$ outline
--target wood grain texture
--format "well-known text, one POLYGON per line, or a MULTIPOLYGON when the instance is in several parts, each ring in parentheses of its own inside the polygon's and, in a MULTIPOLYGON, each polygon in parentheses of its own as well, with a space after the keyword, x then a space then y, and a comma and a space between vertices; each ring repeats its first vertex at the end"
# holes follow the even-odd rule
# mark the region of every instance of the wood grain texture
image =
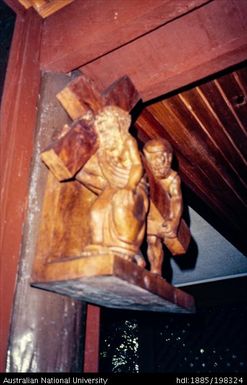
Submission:
POLYGON ((101 308, 90 304, 87 304, 87 311, 85 340, 84 359, 84 365, 83 369, 84 373, 97 373, 99 369, 99 365, 100 343, 100 318, 101 308))
POLYGON ((165 137, 172 144, 179 164, 179 172, 183 181, 205 202, 209 205, 231 231, 235 243, 242 251, 246 253, 244 224, 246 219, 247 211, 246 197, 247 193, 246 152, 247 139, 246 135, 247 121, 245 116, 246 102, 246 67, 242 67, 236 71, 232 71, 225 75, 216 77, 212 80, 201 84, 177 95, 162 100, 147 107, 142 113, 136 123, 138 128, 144 135, 144 142, 149 138, 165 137))
POLYGON ((33 7, 43 19, 53 14, 68 5, 74 1, 75 0, 29 0, 29 1, 33 7))
POLYGON ((20 14, 24 14, 27 9, 28 11, 31 7, 43 18, 45 18, 49 16, 73 2, 75 0, 4 0, 16 13, 20 14))
POLYGON ((31 0, 17 0, 25 9, 29 9, 32 5, 31 0))
POLYGON ((72 81, 61 91, 57 95, 58 99, 71 118, 73 120, 78 119, 83 116, 86 112, 90 110, 96 115, 103 107, 113 105, 117 106, 126 111, 130 112, 135 106, 140 99, 140 95, 129 77, 124 76, 107 86, 107 88, 101 92, 98 89, 92 79, 82 74, 72 81))
POLYGON ((149 192, 151 200, 159 211, 161 215, 164 220, 168 218, 170 213, 169 212, 169 207, 170 205, 169 198, 168 194, 164 193, 163 187, 162 186, 159 182, 154 176, 148 163, 144 156, 142 158, 144 168, 148 178, 149 188, 149 192))
MULTIPOLYGON (((42 221, 42 204, 48 171, 40 160, 40 150, 49 143, 51 136, 55 139, 59 136, 64 123, 68 121, 68 117, 56 99, 55 95, 72 78, 68 76, 56 74, 44 74, 42 80, 41 95, 38 122, 29 196, 27 217, 23 233, 23 238, 20 269, 17 284, 9 345, 7 371, 12 372, 75 372, 80 371, 82 366, 83 328, 84 313, 85 309, 82 304, 65 297, 41 291, 30 287, 32 267, 36 253, 36 245, 39 234, 39 228, 42 221)), ((62 183, 62 191, 56 190, 58 182, 50 179, 50 188, 52 189, 53 207, 46 215, 46 222, 45 227, 47 231, 43 236, 49 250, 51 250, 54 243, 54 237, 59 243, 60 250, 66 247, 67 252, 71 252, 70 231, 66 232, 61 240, 61 229, 63 221, 67 220, 75 232, 75 225, 70 217, 64 217, 56 204, 59 196, 63 195, 63 203, 66 207, 66 188, 74 189, 62 183), (49 217, 59 218, 60 226, 49 227, 49 217)), ((77 239, 80 243, 80 234, 76 233, 77 239)), ((77 223, 77 228, 81 227, 81 223, 77 223)), ((73 212, 73 206, 69 212, 73 212)), ((42 253, 42 247, 38 251, 42 253)), ((76 191, 73 192, 76 197, 76 191)))
MULTIPOLYGON (((95 78, 102 89, 112 81, 125 74, 129 74, 146 100, 178 88, 234 64, 246 59, 246 11, 245 0, 214 1, 177 20, 178 10, 166 19, 163 13, 161 18, 161 9, 166 12, 168 3, 162 0, 156 8, 157 3, 150 0, 136 4, 131 1, 135 10, 129 16, 112 8, 104 14, 90 8, 90 1, 83 5, 98 23, 99 28, 87 41, 87 49, 81 45, 82 39, 89 25, 76 26, 77 35, 74 28, 64 28, 67 22, 72 24, 77 18, 81 19, 83 12, 79 13, 73 4, 45 21, 42 45, 42 68, 66 71, 84 64, 83 71, 95 78), (99 55, 106 55, 92 63, 86 66, 87 61, 95 60, 99 55), (103 32, 105 27, 105 32, 102 36, 103 40, 98 39, 99 30, 103 32), (94 40, 98 42, 95 52, 94 40), (126 28, 126 20, 131 22, 126 28), (111 51, 121 46, 115 53, 111 51), (146 12, 148 3, 150 12, 146 12), (100 23, 101 17, 106 22, 100 23), (67 45, 70 40, 72 46, 67 45), (64 34, 60 36, 62 29, 64 34)), ((242 209, 245 187, 246 125, 246 69, 237 71, 228 79, 217 79, 211 83, 206 83, 189 95, 175 99, 163 109, 162 119, 151 111, 146 110, 137 122, 142 137, 164 136, 172 142, 179 164, 180 173, 184 182, 213 209, 230 228, 236 239, 246 241, 244 232, 246 215, 242 209), (176 130, 181 127, 182 139, 176 130), (210 127, 207 126, 207 114, 209 114, 210 127)), ((29 33, 18 19, 13 46, 15 50, 15 58, 11 56, 9 65, 8 86, 5 90, 3 122, 3 148, 1 166, 2 171, 8 158, 4 173, 3 208, 3 247, 2 260, 5 267, 2 283, 6 289, 0 313, 4 320, 0 331, 4 333, 1 346, 4 355, 9 324, 10 304, 12 300, 26 198, 27 184, 31 154, 30 137, 34 125, 39 73, 37 62, 38 49, 36 44, 41 35, 37 20, 34 16, 31 29, 28 16, 29 33), (23 147, 18 144, 26 142, 23 147), (5 264, 7 258, 10 264, 5 264)), ((7 0, 8 5, 15 0, 7 0)))
POLYGON ((203 78, 209 75, 245 60, 247 55, 247 48, 246 37, 247 29, 245 21, 247 14, 246 0, 221 0, 211 2, 127 44, 81 67, 82 71, 93 79, 103 88, 123 75, 128 75, 134 83, 144 101, 157 97, 203 78))
POLYGON ((180 255, 185 254, 188 249, 190 242, 191 238, 191 234, 189 229, 185 221, 182 219, 179 225, 178 230, 177 237, 173 239, 171 238, 165 238, 164 242, 166 246, 171 252, 172 255, 180 255))
POLYGON ((34 286, 66 295, 91 303, 108 307, 135 310, 141 310, 182 313, 190 313, 195 311, 195 305, 193 297, 176 288, 159 276, 150 272, 123 258, 108 254, 103 256, 77 258, 77 262, 80 266, 77 272, 78 276, 77 278, 69 273, 75 270, 69 266, 75 262, 73 260, 62 262, 55 262, 45 268, 43 277, 32 283, 34 286), (53 270, 53 280, 50 279, 53 270), (60 263, 61 267, 57 270, 60 263), (68 268, 67 277, 65 277, 68 268))
POLYGON ((41 19, 32 11, 24 17, 17 17, 6 77, 1 109, 1 149, 0 154, 1 168, 1 283, 1 341, 1 372, 5 367, 5 359, 12 306, 16 281, 17 268, 19 261, 22 234, 27 202, 30 167, 32 157, 34 132, 36 121, 36 108, 38 97, 40 80, 39 59, 39 51, 41 35, 41 19))
POLYGON ((89 234, 88 218, 90 206, 95 201, 95 196, 82 186, 79 182, 59 183, 52 174, 49 174, 46 185, 38 240, 34 268, 34 276, 40 274, 46 263, 63 260, 67 256, 68 259, 80 256, 82 249, 87 245, 89 234))
POLYGON ((97 134, 92 125, 88 124, 85 121, 79 120, 73 123, 67 134, 49 146, 46 150, 42 152, 41 157, 44 162, 49 168, 59 181, 67 180, 73 178, 77 172, 81 169, 90 158, 96 152, 98 147, 97 134))
MULTIPOLYGON (((207 0, 171 0, 144 0, 140 2, 139 0, 109 0, 105 1, 97 0, 86 0, 82 1, 75 1, 67 7, 45 20, 42 45, 41 60, 41 65, 44 70, 51 70, 67 72, 91 61, 114 50, 163 25, 180 16, 189 12, 207 2, 207 0), (66 50, 60 50, 61 46, 66 47, 66 50)), ((124 72, 121 76, 117 76, 114 80, 124 75, 124 72)), ((111 79, 105 86, 111 83, 111 79)))
MULTIPOLYGON (((170 203, 170 199, 167 194, 162 187, 149 171, 147 165, 145 165, 145 169, 147 173, 149 182, 150 190, 150 196, 151 200, 155 207, 155 209, 152 209, 152 217, 156 216, 157 220, 157 225, 164 223, 169 219, 170 212, 169 211, 170 203)), ((185 254, 188 248, 190 242, 191 236, 190 231, 185 221, 182 218, 177 229, 177 236, 172 238, 164 237, 163 241, 173 256, 174 255, 178 255, 185 254)))
POLYGON ((69 115, 75 121, 70 125, 64 125, 64 133, 57 141, 52 143, 42 152, 41 157, 44 162, 59 181, 67 180, 75 177, 75 175, 97 151, 99 146, 99 136, 94 124, 94 117, 101 112, 105 106, 116 106, 126 111, 130 111, 140 99, 139 95, 134 85, 129 78, 125 76, 115 82, 111 85, 102 93, 99 92, 91 79, 83 75, 80 75, 69 83, 64 89, 57 94, 57 98, 69 115))
POLYGON ((167 247, 172 255, 178 255, 185 254, 188 248, 190 242, 191 236, 189 229, 182 217, 183 209, 183 201, 180 176, 171 168, 173 156, 172 149, 170 143, 159 138, 155 140, 147 142, 143 150, 144 154, 143 161, 148 178, 149 185, 150 205, 147 220, 147 241, 148 245, 147 254, 150 265, 150 272, 162 275, 162 266, 164 257, 163 242, 167 247))
POLYGON ((132 110, 140 100, 140 95, 132 81, 129 77, 123 76, 122 78, 118 79, 110 85, 107 89, 102 92, 102 96, 104 100, 104 105, 115 105, 121 108, 126 111, 131 112, 132 110))
POLYGON ((72 120, 78 119, 83 115, 89 110, 91 110, 96 113, 104 106, 104 101, 99 91, 93 81, 89 78, 85 76, 81 75, 72 81, 61 91, 57 95, 58 99, 68 113, 72 120))

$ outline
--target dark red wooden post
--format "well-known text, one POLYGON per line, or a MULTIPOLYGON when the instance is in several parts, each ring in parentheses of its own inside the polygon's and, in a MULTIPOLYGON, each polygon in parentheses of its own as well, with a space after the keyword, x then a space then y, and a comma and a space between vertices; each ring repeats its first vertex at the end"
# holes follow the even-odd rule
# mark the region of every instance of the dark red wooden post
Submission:
POLYGON ((39 55, 41 35, 42 20, 34 11, 30 11, 24 16, 17 16, 8 65, 1 108, 1 161, 0 165, 1 173, 1 251, 0 255, 1 261, 1 279, 0 324, 1 338, 0 351, 1 355, 0 366, 0 371, 4 371, 9 330, 19 259, 22 235, 28 192, 30 167, 33 150, 33 140, 35 130, 40 79, 39 55))
POLYGON ((87 305, 86 328, 85 340, 84 353, 84 373, 97 373, 99 370, 99 351, 100 345, 99 347, 100 337, 100 307, 92 305, 87 305))

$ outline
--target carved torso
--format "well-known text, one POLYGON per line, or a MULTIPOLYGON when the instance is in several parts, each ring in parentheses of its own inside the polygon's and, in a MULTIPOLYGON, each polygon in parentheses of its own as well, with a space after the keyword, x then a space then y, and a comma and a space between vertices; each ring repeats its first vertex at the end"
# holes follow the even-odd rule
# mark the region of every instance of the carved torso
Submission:
POLYGON ((107 151, 98 151, 97 156, 98 154, 98 161, 101 171, 107 182, 111 187, 120 188, 124 188, 127 184, 131 167, 131 161, 129 155, 124 142, 121 152, 107 151))

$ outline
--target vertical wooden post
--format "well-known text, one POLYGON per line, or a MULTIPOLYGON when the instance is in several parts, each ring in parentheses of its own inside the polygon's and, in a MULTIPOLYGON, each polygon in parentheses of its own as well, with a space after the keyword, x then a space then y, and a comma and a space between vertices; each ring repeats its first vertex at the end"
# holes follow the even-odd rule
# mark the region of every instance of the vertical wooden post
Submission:
POLYGON ((37 111, 36 107, 38 99, 40 80, 40 73, 39 60, 42 20, 33 10, 22 16, 17 16, 9 59, 1 108, 1 145, 0 158, 1 180, 1 234, 0 243, 1 251, 0 255, 1 261, 1 280, 0 320, 1 340, 0 351, 1 355, 0 364, 0 371, 4 371, 11 313, 16 281, 17 270, 19 259, 24 218, 25 214, 29 181, 30 166, 33 150, 33 142, 37 111))
MULTIPOLYGON (((70 79, 69 75, 48 73, 42 75, 41 93, 36 138, 36 145, 33 154, 33 164, 30 185, 28 207, 23 234, 20 266, 16 289, 11 328, 8 347, 7 372, 82 372, 82 358, 84 307, 81 302, 54 293, 50 293, 30 287, 31 272, 36 249, 40 219, 43 211, 41 210, 44 200, 44 190, 47 183, 47 170, 40 160, 40 149, 45 148, 50 140, 51 136, 56 139, 68 117, 56 99, 55 95, 70 79)), ((49 237, 49 230, 46 236, 49 237)))
POLYGON ((87 305, 86 328, 85 342, 84 351, 84 373, 97 373, 99 370, 99 351, 100 345, 99 347, 100 337, 100 307, 92 305, 87 305))

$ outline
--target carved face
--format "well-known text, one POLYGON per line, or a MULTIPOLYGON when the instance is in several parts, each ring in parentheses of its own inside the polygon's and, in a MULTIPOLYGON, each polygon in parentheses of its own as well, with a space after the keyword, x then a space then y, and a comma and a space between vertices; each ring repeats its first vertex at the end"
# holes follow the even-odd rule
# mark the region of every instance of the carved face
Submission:
POLYGON ((112 150, 116 149, 121 141, 121 136, 117 119, 114 117, 106 117, 105 119, 101 119, 96 122, 96 129, 99 136, 100 144, 102 147, 108 150, 112 150))
POLYGON ((171 170, 172 154, 168 152, 162 151, 158 151, 156 152, 145 152, 146 157, 155 177, 159 179, 168 177, 170 170, 171 170))
POLYGON ((107 150, 111 151, 122 147, 123 137, 127 132, 130 120, 129 114, 119 108, 111 106, 107 106, 96 118, 95 123, 95 127, 98 134, 99 135, 100 145, 107 150), (126 131, 126 133, 123 132, 126 131))

